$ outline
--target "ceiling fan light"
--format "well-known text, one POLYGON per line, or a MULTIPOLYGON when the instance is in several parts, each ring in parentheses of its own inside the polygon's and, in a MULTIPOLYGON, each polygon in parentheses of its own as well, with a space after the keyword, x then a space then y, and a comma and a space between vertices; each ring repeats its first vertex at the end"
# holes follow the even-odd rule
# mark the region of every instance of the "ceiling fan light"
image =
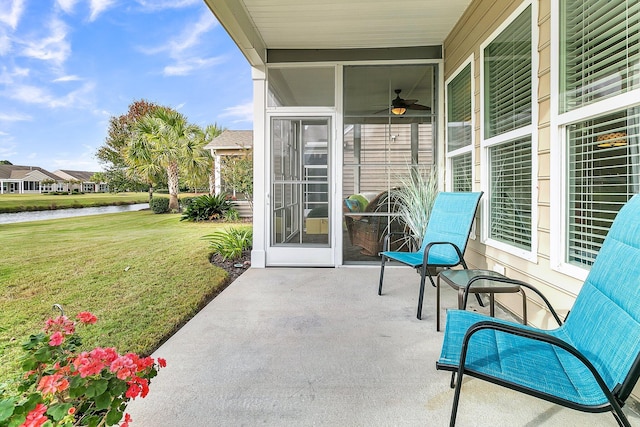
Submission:
POLYGON ((399 106, 397 107, 393 107, 391 110, 392 113, 396 115, 401 115, 405 114, 407 108, 399 106))

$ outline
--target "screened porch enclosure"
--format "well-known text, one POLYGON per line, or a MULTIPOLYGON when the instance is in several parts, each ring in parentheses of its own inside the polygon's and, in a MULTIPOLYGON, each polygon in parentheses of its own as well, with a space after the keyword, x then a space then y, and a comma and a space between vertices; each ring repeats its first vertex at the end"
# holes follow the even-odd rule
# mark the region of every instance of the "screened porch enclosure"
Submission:
POLYGON ((384 236, 388 232, 406 231, 406 227, 396 211, 394 190, 413 173, 429 174, 433 168, 435 156, 437 88, 436 81, 437 69, 435 65, 420 64, 416 65, 372 66, 349 66, 344 68, 344 106, 342 191, 343 201, 343 219, 342 223, 343 259, 344 264, 355 263, 378 262, 384 236), (415 109, 408 108, 401 114, 394 114, 390 106, 390 100, 397 96, 416 105, 415 109))

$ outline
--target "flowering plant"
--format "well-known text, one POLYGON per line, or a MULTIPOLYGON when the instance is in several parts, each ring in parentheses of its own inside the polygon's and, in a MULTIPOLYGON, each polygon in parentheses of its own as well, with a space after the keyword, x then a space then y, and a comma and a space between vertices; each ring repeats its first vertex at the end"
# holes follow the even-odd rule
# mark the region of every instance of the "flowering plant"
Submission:
MULTIPOLYGON (((81 351, 81 339, 76 333, 76 322, 63 315, 47 320, 43 331, 30 337, 22 346, 25 352, 21 360, 24 376, 17 380, 17 393, 0 390, 0 427, 23 427, 84 426, 96 427, 116 425, 125 418, 120 427, 128 427, 131 417, 124 412, 129 401, 139 396, 143 398, 149 393, 149 380, 156 376, 159 368, 166 366, 165 360, 160 358, 156 361, 150 357, 141 357, 132 353, 121 355, 113 348, 95 348, 89 351, 81 351)), ((96 323, 97 317, 88 312, 81 312, 76 317, 82 326, 96 323)))

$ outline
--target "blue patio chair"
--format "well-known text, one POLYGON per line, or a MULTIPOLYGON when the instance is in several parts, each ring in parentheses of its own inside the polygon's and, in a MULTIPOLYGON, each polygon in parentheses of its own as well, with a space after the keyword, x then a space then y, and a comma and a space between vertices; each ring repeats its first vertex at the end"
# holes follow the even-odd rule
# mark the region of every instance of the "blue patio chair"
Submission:
MULTIPOLYGON (((455 389, 450 425, 454 427, 460 397, 463 375, 469 375, 561 405, 586 412, 612 412, 619 425, 631 426, 621 409, 640 376, 640 195, 635 195, 619 212, 603 244, 587 278, 564 324, 560 320, 547 300, 543 298, 560 326, 552 330, 541 330, 506 321, 492 319, 477 313, 455 310, 448 311, 441 356, 436 365, 438 369, 452 371, 451 387, 455 389)), ((536 290, 531 286, 518 281, 521 285, 536 290)))
POLYGON ((440 192, 436 197, 429 219, 426 232, 422 241, 421 247, 416 251, 410 252, 388 251, 390 239, 395 233, 388 234, 384 239, 380 274, 378 295, 382 295, 382 291, 385 263, 387 259, 396 261, 420 270, 421 277, 417 313, 417 318, 421 320, 421 314, 424 295, 425 281, 427 274, 432 285, 436 286, 429 272, 431 267, 453 267, 461 264, 466 270, 467 266, 463 258, 475 214, 482 192, 440 192))

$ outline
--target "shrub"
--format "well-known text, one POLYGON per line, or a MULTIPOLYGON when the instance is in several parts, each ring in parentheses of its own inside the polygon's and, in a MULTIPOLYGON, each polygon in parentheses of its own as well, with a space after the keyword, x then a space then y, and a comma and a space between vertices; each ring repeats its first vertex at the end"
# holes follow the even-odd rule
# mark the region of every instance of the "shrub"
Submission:
POLYGON ((228 210, 232 208, 232 202, 226 199, 226 195, 205 195, 193 198, 187 206, 186 206, 181 220, 197 221, 221 219, 228 210))
POLYGON ((239 220, 239 214, 238 210, 232 207, 224 214, 224 221, 227 222, 235 222, 239 220))
POLYGON ((160 197, 153 197, 150 202, 149 205, 150 208, 154 213, 159 214, 165 213, 169 212, 169 200, 168 198, 160 197))
POLYGON ((218 231, 212 234, 203 236, 202 239, 209 241, 210 246, 213 250, 213 252, 219 254, 225 260, 229 259, 234 260, 240 258, 243 252, 252 248, 252 228, 248 227, 235 227, 224 230, 218 231))

